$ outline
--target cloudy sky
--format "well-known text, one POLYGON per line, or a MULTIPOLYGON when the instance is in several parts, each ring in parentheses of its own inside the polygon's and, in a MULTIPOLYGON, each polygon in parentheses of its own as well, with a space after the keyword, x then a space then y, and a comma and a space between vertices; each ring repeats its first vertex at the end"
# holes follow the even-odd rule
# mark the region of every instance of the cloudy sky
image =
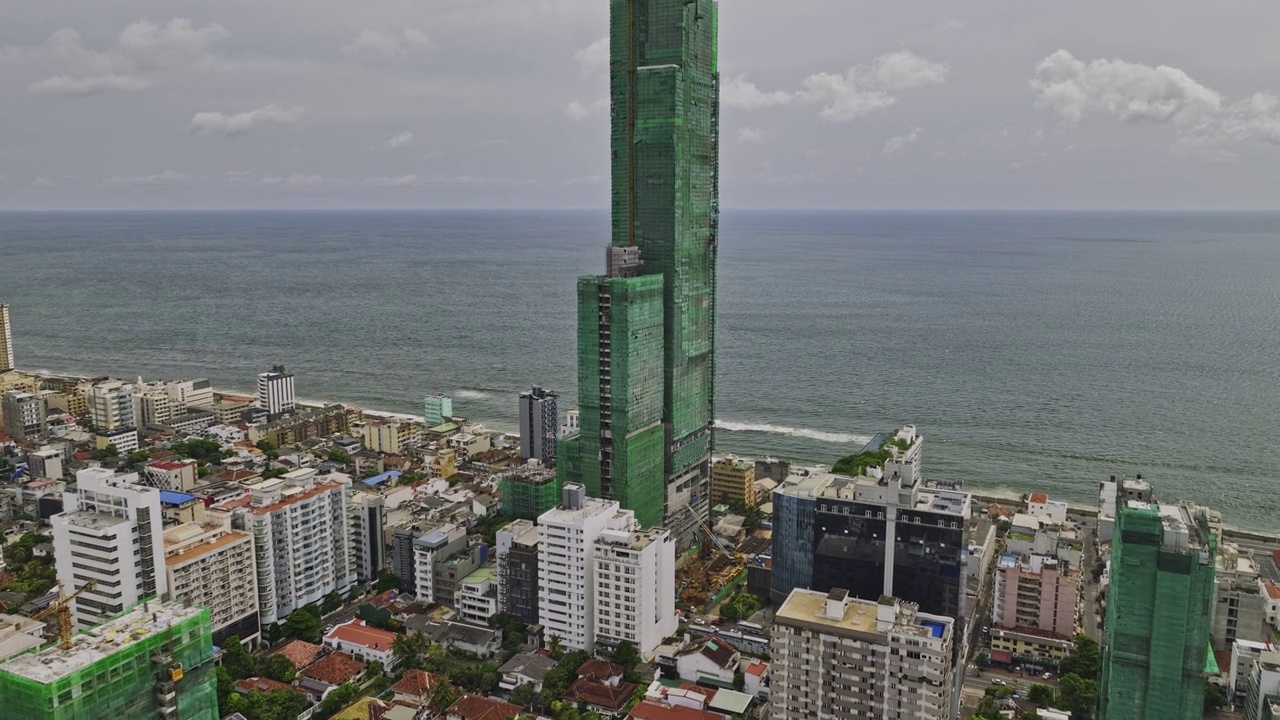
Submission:
MULTIPOLYGON (((4 0, 0 38, 0 209, 344 207, 605 207, 607 203, 607 0, 4 0)), ((1091 208, 1280 209, 1280 4, 1270 0, 1126 0, 923 2, 844 0, 721 0, 720 58, 723 84, 722 200, 725 207, 822 208, 1091 208)))

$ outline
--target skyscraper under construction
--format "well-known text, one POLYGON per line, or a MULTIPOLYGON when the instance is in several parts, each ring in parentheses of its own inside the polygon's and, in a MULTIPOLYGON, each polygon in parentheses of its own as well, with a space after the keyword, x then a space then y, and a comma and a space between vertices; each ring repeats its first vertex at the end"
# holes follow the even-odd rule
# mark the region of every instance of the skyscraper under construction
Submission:
POLYGON ((591 494, 617 500, 646 526, 665 525, 685 548, 696 541, 698 523, 707 517, 714 400, 718 167, 719 80, 717 66, 717 3, 713 0, 611 0, 610 26, 612 234, 604 275, 583 277, 578 280, 578 336, 580 431, 561 440, 557 462, 563 481, 582 482, 591 494))

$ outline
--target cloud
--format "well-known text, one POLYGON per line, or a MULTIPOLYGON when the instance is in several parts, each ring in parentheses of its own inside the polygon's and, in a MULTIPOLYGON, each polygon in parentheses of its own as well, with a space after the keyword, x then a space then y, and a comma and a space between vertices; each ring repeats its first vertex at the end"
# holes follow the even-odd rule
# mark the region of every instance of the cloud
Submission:
POLYGON ((609 68, 609 43, 608 38, 602 38, 575 53, 575 59, 579 65, 581 77, 592 78, 606 74, 609 68))
POLYGON ((580 121, 590 116, 604 111, 609 108, 609 99, 599 99, 589 104, 585 104, 576 100, 569 103, 564 112, 567 116, 576 121, 580 121))
POLYGON ((408 174, 397 177, 380 177, 366 178, 360 181, 361 185, 372 187, 386 188, 405 187, 410 187, 420 184, 420 179, 418 175, 414 174, 408 174))
POLYGON ((407 147, 413 144, 414 137, 412 132, 406 131, 398 134, 385 141, 382 146, 385 149, 397 149, 407 147))
POLYGON ((847 122, 889 107, 897 102, 897 91, 944 83, 950 74, 947 65, 933 62, 905 50, 881 55, 868 64, 851 66, 844 75, 821 73, 811 75, 804 80, 802 90, 796 97, 803 102, 823 104, 819 117, 829 122, 847 122))
POLYGON ((287 176, 265 176, 259 179, 258 184, 267 187, 318 187, 341 184, 341 180, 331 178, 318 174, 293 173, 287 176))
POLYGON ((1199 123, 1221 111, 1223 103, 1222 95, 1197 82, 1180 69, 1162 65, 1155 67, 1118 60, 1100 59, 1085 63, 1074 58, 1071 53, 1060 49, 1037 64, 1031 86, 1037 93, 1036 106, 1051 111, 1067 122, 1078 122, 1090 113, 1103 113, 1113 115, 1126 122, 1169 123, 1199 123))
POLYGON ((739 143, 758 143, 763 141, 766 137, 766 133, 760 129, 752 127, 743 127, 738 130, 736 134, 736 138, 739 143))
POLYGON ((149 175, 128 177, 117 175, 107 179, 97 185, 97 189, 112 190, 129 190, 133 189, 152 190, 163 190, 184 184, 193 179, 191 176, 171 170, 167 170, 161 173, 149 175))
POLYGON ((51 188, 55 186, 55 182, 45 177, 41 176, 34 179, 31 186, 38 188, 51 188))
POLYGON ((793 99, 793 94, 783 91, 762 92, 754 83, 747 80, 744 75, 740 74, 729 79, 721 88, 721 101, 724 106, 741 109, 753 109, 773 107, 789 104, 793 99))
POLYGON ((1235 159, 1233 153, 1204 147, 1226 142, 1257 142, 1280 145, 1280 96, 1269 92, 1259 92, 1232 103, 1222 94, 1191 78, 1184 70, 1164 65, 1152 66, 1115 59, 1100 59, 1084 63, 1065 50, 1059 50, 1039 62, 1030 85, 1037 95, 1035 106, 1051 111, 1067 124, 1074 124, 1091 115, 1108 115, 1130 124, 1168 125, 1177 128, 1181 136, 1174 149, 1180 154, 1212 159, 1216 162, 1235 159))
POLYGON ((914 143, 919 139, 922 129, 918 127, 914 127, 909 133, 891 138, 885 144, 882 151, 882 155, 889 155, 897 152, 914 143))
POLYGON ((369 29, 361 31, 352 42, 342 47, 343 52, 352 56, 394 56, 405 55, 431 46, 431 41, 425 33, 413 28, 406 28, 399 33, 386 33, 369 29))
POLYGON ((255 110, 231 114, 205 111, 195 114, 188 127, 188 132, 201 136, 220 135, 226 137, 232 137, 245 134, 255 127, 269 123, 287 125, 298 125, 304 113, 304 108, 300 106, 283 107, 271 104, 255 110))
POLYGON ((56 30, 43 45, 35 50, 18 51, 38 61, 58 66, 64 71, 29 85, 30 92, 67 96, 84 96, 106 91, 137 92, 152 87, 155 76, 195 67, 206 67, 214 63, 213 46, 231 36, 223 27, 215 23, 197 26, 187 18, 174 18, 164 25, 148 20, 141 20, 124 27, 113 49, 102 51, 87 48, 78 32, 70 28, 56 30))

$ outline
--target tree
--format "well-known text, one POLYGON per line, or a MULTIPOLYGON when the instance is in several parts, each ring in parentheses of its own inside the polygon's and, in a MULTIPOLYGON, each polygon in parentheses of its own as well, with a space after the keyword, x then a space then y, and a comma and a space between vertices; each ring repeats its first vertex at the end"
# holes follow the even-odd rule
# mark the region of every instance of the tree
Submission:
POLYGON ((513 704, 529 709, 539 709, 534 706, 539 705, 539 693, 532 683, 522 683, 512 690, 510 699, 513 704))
POLYGON ((338 448, 333 448, 328 453, 326 459, 330 462, 341 464, 345 464, 349 461, 350 457, 346 452, 338 448))
POLYGON ((252 676, 255 672, 255 659, 243 648, 239 635, 234 635, 227 638, 223 645, 222 666, 233 680, 238 680, 252 676))
POLYGON ((1099 648, 1097 642, 1088 636, 1081 634, 1075 637, 1073 651, 1059 663, 1059 670, 1062 675, 1075 674, 1082 678, 1095 680, 1100 676, 1101 662, 1099 648))
POLYGON ((289 615, 286 620, 283 628, 285 636, 310 642, 318 642, 321 631, 321 620, 316 607, 308 605, 298 609, 289 615))
POLYGON ((321 607, 321 612, 328 613, 340 608, 343 603, 343 599, 337 591, 332 591, 323 599, 321 607))
POLYGON ((1209 713, 1217 710, 1223 707, 1226 703, 1226 699, 1220 687, 1213 683, 1206 682, 1204 690, 1204 712, 1209 713))
POLYGON ((615 663, 623 666, 628 670, 633 669, 640 659, 639 653, 634 643, 624 640, 619 643, 613 650, 610 655, 610 660, 615 663))
POLYGON ((548 646, 549 653, 552 659, 559 660, 562 654, 562 639, 556 634, 552 634, 549 639, 548 646))
POLYGON ((430 643, 427 637, 421 632, 411 632, 398 636, 392 645, 392 651, 396 666, 403 669, 419 669, 423 668, 424 655, 427 651, 430 643))
POLYGON ((391 572, 383 570, 379 575, 374 587, 374 592, 379 594, 399 587, 399 578, 391 572))
POLYGON ((740 670, 735 670, 733 678, 733 688, 735 691, 742 692, 745 686, 745 674, 740 670))
POLYGON ((1027 694, 1027 700, 1039 707, 1046 707, 1052 705, 1055 700, 1055 696, 1053 690, 1049 686, 1042 684, 1033 684, 1027 694))
POLYGON ((432 690, 428 702, 431 708, 438 712, 442 712, 454 703, 457 699, 459 695, 451 683, 443 682, 436 685, 432 690))
POLYGON ((219 716, 230 715, 233 711, 229 707, 229 700, 231 695, 235 694, 234 685, 234 681, 230 674, 224 666, 218 666, 215 670, 217 699, 217 703, 219 708, 219 716))
POLYGON ((362 694, 360 686, 352 682, 346 682, 335 689, 322 701, 319 711, 320 718, 328 718, 349 705, 362 694))
POLYGON ((279 682, 288 683, 292 682, 297 676, 297 668, 288 659, 281 655, 270 655, 260 659, 257 668, 257 674, 279 682))
POLYGON ((258 441, 254 446, 263 453, 269 460, 273 460, 279 457, 278 448, 275 443, 265 438, 258 441))
POLYGON ((1086 679, 1075 673, 1069 673, 1061 677, 1059 683, 1059 691, 1061 695, 1061 703, 1065 709, 1071 712, 1073 719, 1086 720, 1091 717, 1097 702, 1097 691, 1096 682, 1092 679, 1086 679))

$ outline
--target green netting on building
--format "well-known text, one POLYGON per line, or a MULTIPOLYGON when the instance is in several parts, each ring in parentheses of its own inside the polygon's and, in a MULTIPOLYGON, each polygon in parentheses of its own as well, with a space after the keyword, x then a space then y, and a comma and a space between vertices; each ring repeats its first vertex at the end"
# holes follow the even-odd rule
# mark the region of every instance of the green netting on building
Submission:
POLYGON ((218 714, 209 609, 204 608, 173 624, 172 630, 155 630, 84 666, 64 674, 56 673, 56 659, 62 651, 55 648, 42 651, 35 657, 54 657, 55 663, 48 666, 50 682, 41 682, 25 674, 10 671, 13 662, 28 663, 33 657, 23 656, 0 665, 0 717, 27 720, 77 720, 99 718, 120 718, 125 720, 161 718, 160 708, 167 704, 177 707, 173 720, 218 720, 218 714), (167 653, 184 666, 185 676, 168 687, 169 665, 156 662, 156 656, 167 653), (167 695, 171 686, 172 699, 167 695))
POLYGON ((553 471, 526 471, 509 473, 499 479, 499 490, 503 514, 510 517, 534 520, 543 513, 559 504, 563 480, 553 471))
POLYGON ((1202 717, 1206 651, 1209 647, 1214 590, 1214 559, 1217 543, 1201 513, 1191 517, 1192 522, 1180 531, 1176 517, 1172 522, 1161 516, 1160 506, 1126 507, 1122 497, 1116 519, 1112 551, 1111 578, 1104 629, 1102 682, 1099 688, 1100 720, 1194 720, 1202 717))

